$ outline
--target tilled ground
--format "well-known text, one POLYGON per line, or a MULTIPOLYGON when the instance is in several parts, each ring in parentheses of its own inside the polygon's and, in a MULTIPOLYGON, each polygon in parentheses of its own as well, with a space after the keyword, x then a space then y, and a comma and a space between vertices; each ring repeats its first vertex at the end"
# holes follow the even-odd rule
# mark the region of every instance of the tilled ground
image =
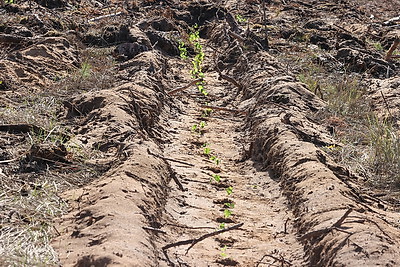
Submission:
POLYGON ((266 3, 255 1, 126 1, 80 3, 73 1, 37 1, 8 4, 1 8, 0 41, 3 51, 0 58, 1 119, 1 197, 0 259, 5 265, 124 266, 399 266, 400 244, 398 202, 394 197, 390 203, 365 192, 361 177, 336 162, 328 152, 330 148, 343 146, 335 137, 336 125, 321 119, 321 114, 330 108, 319 85, 309 81, 305 73, 317 65, 326 71, 326 83, 335 83, 349 73, 371 85, 367 95, 373 109, 378 113, 387 108, 394 119, 397 113, 398 63, 384 60, 384 50, 389 48, 396 36, 396 22, 382 23, 396 15, 400 2, 392 1, 386 5, 372 0, 367 4, 375 9, 371 14, 366 5, 343 1, 273 1, 266 3), (201 64, 207 95, 200 94, 191 77, 192 60, 198 49, 193 44, 193 33, 197 31, 205 57, 201 64), (183 41, 189 59, 181 59, 183 41))

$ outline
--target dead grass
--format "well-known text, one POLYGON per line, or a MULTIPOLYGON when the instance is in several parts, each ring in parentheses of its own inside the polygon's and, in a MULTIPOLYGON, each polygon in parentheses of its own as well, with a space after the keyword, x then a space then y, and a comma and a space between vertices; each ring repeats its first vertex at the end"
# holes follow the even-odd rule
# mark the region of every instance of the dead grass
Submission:
POLYGON ((16 161, 0 165, 0 266, 52 266, 58 264, 58 258, 50 243, 54 236, 58 234, 53 225, 55 219, 67 211, 67 204, 58 196, 65 190, 84 185, 97 177, 106 170, 108 166, 98 166, 88 162, 92 159, 103 158, 102 151, 84 149, 81 145, 66 141, 63 136, 72 136, 68 122, 62 120, 63 108, 63 101, 83 92, 101 90, 114 86, 114 62, 108 49, 94 49, 88 48, 82 56, 82 67, 66 77, 62 77, 52 86, 37 94, 17 95, 12 100, 12 104, 0 108, 0 124, 32 124, 42 128, 47 132, 32 132, 24 134, 6 133, 0 138, 5 147, 0 147, 1 160, 16 159, 16 161), (32 145, 47 146, 55 146, 64 144, 68 152, 68 162, 57 164, 58 158, 53 162, 42 162, 30 159, 26 156, 29 152, 32 145))
POLYGON ((362 75, 347 74, 345 69, 334 73, 315 62, 315 53, 309 53, 304 57, 295 59, 297 64, 298 80, 306 84, 309 89, 327 101, 327 108, 319 115, 321 120, 333 129, 333 135, 344 146, 325 148, 337 161, 362 177, 368 185, 378 189, 388 189, 396 192, 400 186, 400 146, 399 129, 388 119, 384 117, 379 117, 372 111, 370 102, 367 97, 367 88, 362 81, 362 75))
POLYGON ((368 184, 379 189, 390 188, 396 191, 400 183, 400 141, 398 131, 393 123, 385 117, 380 118, 371 110, 369 102, 365 95, 366 90, 360 82, 354 79, 347 78, 343 81, 336 84, 330 87, 326 87, 328 105, 325 116, 340 118, 344 124, 340 126, 335 126, 334 136, 345 146, 327 149, 335 157, 338 162, 346 166, 351 170, 363 177, 368 184))
POLYGON ((369 130, 368 134, 369 138, 369 143, 372 151, 371 158, 371 163, 375 171, 379 176, 376 180, 369 179, 374 183, 385 183, 394 185, 398 187, 400 186, 400 143, 399 132, 389 119, 383 118, 380 119, 375 116, 369 119, 369 130))
POLYGON ((3 176, 0 180, 0 204, 2 212, 0 214, 1 225, 0 232, 0 256, 8 266, 45 266, 57 264, 58 259, 56 253, 50 245, 51 238, 57 234, 52 225, 53 219, 66 211, 66 205, 62 199, 58 196, 59 190, 56 182, 43 181, 40 183, 32 183, 28 185, 20 183, 22 181, 11 179, 3 174, 3 176))
POLYGON ((56 93, 61 96, 70 96, 73 94, 91 91, 97 91, 113 87, 116 81, 115 76, 115 61, 111 55, 113 49, 109 48, 87 48, 81 56, 82 58, 81 68, 76 70, 67 77, 60 78, 57 87, 56 93))

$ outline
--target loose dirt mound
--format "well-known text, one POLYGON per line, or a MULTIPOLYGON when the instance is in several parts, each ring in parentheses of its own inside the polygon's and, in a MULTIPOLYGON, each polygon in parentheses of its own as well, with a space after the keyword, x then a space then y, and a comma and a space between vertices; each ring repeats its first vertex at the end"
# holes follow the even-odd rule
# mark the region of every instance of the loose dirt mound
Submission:
MULTIPOLYGON (((366 5, 348 1, 203 1, 112 1, 108 2, 40 1, 1 5, 0 44, 4 51, 0 55, 0 90, 5 91, 0 103, 2 112, 0 164, 2 206, 0 259, 7 265, 120 266, 400 266, 399 216, 395 196, 388 202, 369 192, 362 176, 336 162, 331 151, 348 145, 337 139, 338 124, 333 124, 332 93, 327 85, 355 77, 368 86, 363 95, 371 113, 396 125, 399 79, 399 62, 384 60, 386 51, 396 39, 397 20, 384 22, 395 16, 400 4, 397 0, 383 4, 373 0, 366 5), (366 6, 376 9, 371 15, 366 6)), ((352 100, 352 93, 358 96, 360 92, 343 93, 348 87, 336 85, 336 89, 352 100)))
POLYGON ((26 90, 35 91, 49 85, 50 81, 54 81, 67 74, 67 72, 78 66, 77 51, 71 47, 70 43, 65 38, 59 37, 51 37, 34 39, 20 37, 20 39, 12 35, 3 34, 0 38, 3 43, 16 43, 14 42, 29 44, 27 48, 18 51, 18 52, 9 54, 7 59, 0 60, 0 67, 3 73, 2 81, 4 81, 4 86, 11 90, 21 86, 32 85, 26 90))

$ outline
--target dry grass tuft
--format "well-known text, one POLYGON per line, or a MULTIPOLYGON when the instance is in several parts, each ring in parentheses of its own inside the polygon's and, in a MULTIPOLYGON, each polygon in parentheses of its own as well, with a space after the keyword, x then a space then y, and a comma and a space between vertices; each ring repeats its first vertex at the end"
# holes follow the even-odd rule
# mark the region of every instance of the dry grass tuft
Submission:
POLYGON ((381 189, 399 190, 400 185, 400 143, 399 130, 388 118, 380 118, 372 111, 371 104, 367 96, 367 88, 362 81, 362 75, 348 74, 343 70, 342 75, 339 71, 335 74, 328 70, 323 66, 315 62, 315 55, 311 53, 300 59, 295 59, 298 64, 297 69, 298 73, 297 77, 299 81, 305 83, 309 89, 327 101, 327 107, 319 116, 332 130, 334 137, 344 146, 325 148, 338 162, 363 177, 370 186, 381 189))
POLYGON ((60 78, 56 91, 60 96, 71 96, 71 94, 101 90, 113 87, 116 81, 115 74, 115 63, 111 54, 112 52, 112 48, 87 48, 82 55, 82 59, 81 68, 72 73, 68 77, 60 78))
POLYGON ((67 77, 61 77, 50 87, 37 94, 16 94, 9 105, 0 106, 0 124, 32 124, 43 129, 45 132, 13 133, 1 133, 0 161, 14 159, 15 161, 0 164, 0 266, 51 266, 59 264, 57 256, 50 244, 53 237, 58 234, 53 225, 54 219, 66 212, 67 206, 59 196, 63 191, 86 184, 94 179, 107 170, 108 166, 98 166, 89 162, 89 160, 103 156, 100 151, 83 149, 80 145, 69 142, 63 137, 72 135, 67 122, 61 119, 63 102, 75 94, 87 91, 100 90, 113 87, 115 82, 114 73, 114 62, 108 49, 93 49, 89 48, 84 53, 81 67, 67 77), (59 158, 55 157, 53 161, 45 161, 27 156, 34 145, 41 147, 53 147, 64 146, 68 154, 65 161, 59 162, 59 158))
POLYGON ((330 87, 325 87, 328 97, 328 107, 324 116, 340 118, 343 123, 335 128, 334 135, 345 146, 327 149, 339 162, 360 175, 372 186, 376 188, 390 188, 394 189, 400 185, 400 141, 398 129, 388 118, 379 118, 371 109, 369 102, 365 96, 367 90, 356 79, 346 79, 345 82, 340 82, 330 87))
POLYGON ((7 266, 44 266, 57 264, 58 260, 57 255, 50 245, 51 238, 57 233, 52 225, 53 219, 66 211, 66 205, 62 199, 58 196, 59 190, 57 184, 54 182, 43 181, 42 183, 32 183, 27 186, 3 174, 0 180, 0 204, 2 212, 0 214, 1 227, 0 230, 0 256, 4 261, 7 266))

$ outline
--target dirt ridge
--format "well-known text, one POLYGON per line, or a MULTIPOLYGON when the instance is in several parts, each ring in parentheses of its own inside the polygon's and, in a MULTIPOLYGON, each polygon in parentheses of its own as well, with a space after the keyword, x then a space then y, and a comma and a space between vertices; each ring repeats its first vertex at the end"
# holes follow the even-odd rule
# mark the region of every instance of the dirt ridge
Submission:
MULTIPOLYGON (((322 146, 334 145, 333 140, 328 140, 326 131, 309 118, 320 107, 322 108, 324 104, 307 90, 303 84, 290 82, 274 77, 275 85, 260 79, 247 90, 253 91, 263 89, 254 102, 256 107, 248 118, 248 122, 252 125, 252 133, 259 136, 253 145, 253 157, 261 159, 267 167, 272 169, 278 178, 285 193, 291 203, 291 207, 297 219, 296 223, 300 239, 305 246, 309 261, 311 266, 347 266, 351 265, 382 266, 394 266, 398 264, 399 254, 398 232, 394 225, 384 219, 391 212, 365 205, 363 200, 352 181, 357 179, 354 175, 332 162, 322 150, 322 146), (338 226, 339 229, 330 229, 348 210, 352 211, 338 226), (272 104, 270 99, 281 99, 285 89, 287 102, 275 101, 282 107, 272 104), (322 136, 312 133, 316 129, 322 136), (307 101, 298 100, 303 98, 307 101)), ((250 66, 257 66, 259 59, 251 62, 250 66)), ((251 76, 246 78, 255 80, 251 76)))

